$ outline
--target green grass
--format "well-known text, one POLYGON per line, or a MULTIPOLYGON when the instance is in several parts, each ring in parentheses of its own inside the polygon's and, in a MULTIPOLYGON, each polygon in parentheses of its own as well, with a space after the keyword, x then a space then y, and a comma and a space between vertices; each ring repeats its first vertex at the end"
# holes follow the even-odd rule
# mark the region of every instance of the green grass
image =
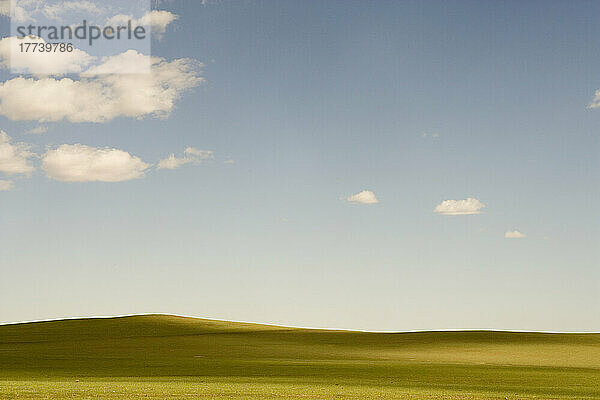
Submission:
POLYGON ((69 320, 0 326, 0 399, 191 399, 195 398, 220 399, 600 399, 600 334, 557 334, 474 331, 470 332, 370 333, 298 329, 167 316, 150 315, 118 318, 69 320))

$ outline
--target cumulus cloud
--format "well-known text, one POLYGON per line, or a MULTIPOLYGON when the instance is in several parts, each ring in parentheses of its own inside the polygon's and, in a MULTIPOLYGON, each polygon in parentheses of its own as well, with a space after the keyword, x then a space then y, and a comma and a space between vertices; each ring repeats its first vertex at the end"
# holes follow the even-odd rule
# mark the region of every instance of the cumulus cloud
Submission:
POLYGON ((35 43, 36 46, 44 46, 47 42, 43 39, 36 36, 28 36, 23 39, 15 37, 5 37, 0 40, 0 66, 7 69, 10 68, 12 72, 16 73, 39 74, 47 74, 60 75, 68 73, 80 73, 96 58, 81 50, 76 48, 71 52, 48 52, 28 51, 24 52, 20 51, 19 45, 23 43, 35 43))
POLYGON ((177 157, 173 154, 171 154, 165 159, 160 160, 157 166, 157 169, 176 169, 188 163, 199 164, 205 161, 214 159, 214 155, 212 151, 207 150, 203 150, 197 149, 193 147, 187 147, 184 151, 183 157, 177 157))
POLYGON ((158 57, 150 57, 151 74, 135 74, 97 75, 110 70, 110 66, 125 62, 124 60, 149 57, 137 54, 133 49, 128 52, 106 59, 102 65, 93 68, 78 80, 67 78, 57 79, 50 77, 36 79, 19 77, 0 83, 0 114, 12 120, 35 120, 39 122, 45 122, 66 120, 72 122, 106 122, 118 117, 127 117, 140 118, 147 117, 166 118, 171 112, 183 92, 200 84, 203 80, 199 75, 201 64, 191 59, 178 59, 170 62, 158 57))
POLYGON ((527 235, 517 230, 512 230, 514 231, 507 231, 504 236, 506 238, 510 239, 514 239, 525 238, 527 235))
POLYGON ((131 20, 133 26, 146 26, 150 27, 152 34, 160 38, 165 33, 167 26, 178 18, 177 15, 165 10, 153 10, 143 15, 140 19, 135 19, 130 15, 119 14, 112 17, 107 20, 106 25, 111 26, 126 25, 131 20))
POLYGON ((475 198, 468 198, 463 200, 446 200, 441 203, 435 207, 434 212, 444 215, 467 215, 480 214, 482 209, 487 206, 475 198))
POLYGON ((0 191, 8 191, 13 189, 14 185, 13 181, 7 180, 0 180, 0 191))
POLYGON ((118 182, 144 177, 146 169, 151 165, 144 163, 141 159, 122 150, 110 148, 95 148, 79 144, 71 145, 64 144, 55 149, 49 150, 42 156, 42 167, 48 177, 56 180, 68 182, 118 182))
POLYGON ((346 201, 351 203, 360 204, 375 204, 379 202, 375 195, 372 191, 366 190, 364 190, 356 194, 350 196, 346 198, 346 201))
POLYGON ((100 64, 91 67, 82 74, 85 77, 93 77, 104 74, 127 74, 150 73, 153 58, 133 50, 129 50, 117 55, 103 57, 100 64))
POLYGON ((178 18, 178 16, 170 12, 162 10, 153 10, 150 12, 143 16, 139 21, 141 25, 150 25, 153 34, 161 38, 163 33, 164 34, 167 26, 178 18))
POLYGON ((12 140, 4 131, 0 130, 0 172, 10 175, 21 174, 27 175, 34 171, 34 167, 29 161, 34 155, 29 149, 29 145, 22 143, 13 143, 12 140))

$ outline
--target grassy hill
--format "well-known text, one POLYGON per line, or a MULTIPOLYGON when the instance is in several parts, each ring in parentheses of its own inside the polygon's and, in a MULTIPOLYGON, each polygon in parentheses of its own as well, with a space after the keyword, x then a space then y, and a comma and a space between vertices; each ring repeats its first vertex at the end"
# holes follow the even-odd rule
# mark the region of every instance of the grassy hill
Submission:
POLYGON ((558 334, 475 331, 464 332, 370 333, 298 329, 157 315, 102 319, 81 319, 0 326, 0 399, 186 399, 195 398, 218 399, 371 399, 600 399, 600 334, 558 334))

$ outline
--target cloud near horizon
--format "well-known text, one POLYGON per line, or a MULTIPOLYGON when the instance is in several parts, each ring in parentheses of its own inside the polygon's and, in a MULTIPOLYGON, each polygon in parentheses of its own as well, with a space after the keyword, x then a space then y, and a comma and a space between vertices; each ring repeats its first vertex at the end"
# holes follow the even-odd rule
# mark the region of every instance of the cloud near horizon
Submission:
POLYGON ((70 145, 64 144, 55 149, 47 151, 42 157, 42 168, 49 178, 65 182, 119 182, 144 177, 146 170, 151 166, 139 158, 119 149, 107 148, 96 148, 79 144, 70 145))
POLYGON ((357 204, 375 204, 379 202, 375 195, 372 191, 368 190, 364 190, 360 192, 350 196, 345 199, 347 202, 357 204))
POLYGON ((527 235, 517 230, 512 230, 514 231, 507 231, 504 236, 505 238, 510 239, 516 239, 523 238, 527 237, 527 235))
POLYGON ((462 200, 446 200, 441 203, 435 207, 434 212, 439 214, 446 215, 456 216, 457 215, 473 215, 480 214, 482 209, 487 206, 481 202, 477 199, 468 197, 470 198, 462 200))

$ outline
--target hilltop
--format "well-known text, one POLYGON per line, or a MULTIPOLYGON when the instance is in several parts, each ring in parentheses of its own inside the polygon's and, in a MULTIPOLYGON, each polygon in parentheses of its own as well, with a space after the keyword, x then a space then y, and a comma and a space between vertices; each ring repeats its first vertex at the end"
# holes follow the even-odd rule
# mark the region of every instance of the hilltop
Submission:
POLYGON ((190 392, 199 396, 209 390, 213 397, 260 398, 303 397, 324 399, 351 396, 386 398, 464 398, 483 399, 516 396, 520 398, 600 398, 600 334, 566 334, 481 331, 393 333, 374 333, 292 328, 161 315, 145 315, 113 318, 93 318, 17 324, 0 326, 0 379, 7 384, 0 386, 0 398, 51 398, 53 391, 69 394, 68 398, 101 397, 107 381, 121 392, 105 392, 106 398, 163 398, 168 393, 190 392))

